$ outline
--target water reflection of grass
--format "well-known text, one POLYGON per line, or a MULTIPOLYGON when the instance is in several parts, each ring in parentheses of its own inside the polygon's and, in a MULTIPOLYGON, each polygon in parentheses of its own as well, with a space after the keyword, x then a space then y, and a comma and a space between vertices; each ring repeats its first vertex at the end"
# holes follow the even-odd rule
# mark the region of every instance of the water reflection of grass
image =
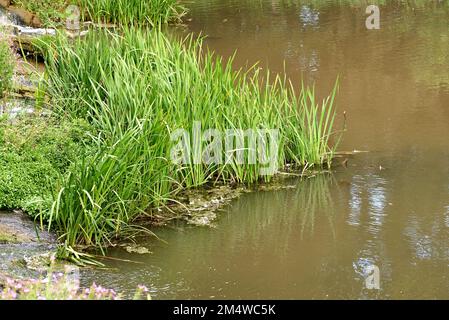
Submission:
POLYGON ((301 238, 307 232, 313 235, 315 228, 315 222, 320 215, 324 215, 328 221, 331 231, 335 238, 334 218, 335 220, 334 200, 332 199, 331 190, 336 185, 334 176, 330 174, 322 174, 310 179, 309 179, 298 186, 296 193, 295 200, 296 203, 300 212, 301 230, 301 238))
POLYGON ((242 243, 254 250, 257 255, 267 250, 280 257, 286 257, 291 250, 297 250, 300 245, 298 241, 307 243, 317 237, 336 238, 335 225, 336 212, 335 207, 335 197, 339 190, 335 178, 332 174, 320 174, 315 177, 291 182, 287 185, 285 190, 258 192, 242 197, 233 204, 229 215, 223 215, 219 224, 219 229, 226 229, 227 239, 220 246, 226 246, 229 251, 240 250, 242 243), (318 227, 327 231, 320 234, 316 233, 318 227))

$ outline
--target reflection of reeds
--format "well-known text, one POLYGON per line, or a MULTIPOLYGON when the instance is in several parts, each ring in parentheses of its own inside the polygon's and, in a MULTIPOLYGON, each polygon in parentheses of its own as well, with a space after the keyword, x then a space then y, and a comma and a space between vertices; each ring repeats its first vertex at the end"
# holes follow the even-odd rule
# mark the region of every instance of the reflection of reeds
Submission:
POLYGON ((303 238, 305 232, 309 232, 313 236, 315 225, 315 221, 319 215, 325 214, 334 237, 335 237, 334 219, 335 217, 334 202, 331 195, 331 188, 337 185, 334 176, 331 174, 322 174, 301 182, 296 190, 297 190, 295 200, 300 211, 301 229, 301 238, 303 238))
POLYGON ((286 257, 299 245, 297 241, 316 236, 314 232, 317 225, 322 226, 328 222, 331 236, 335 239, 335 222, 336 214, 334 197, 338 187, 333 174, 318 174, 317 176, 296 182, 290 182, 286 189, 253 193, 241 197, 232 204, 232 215, 220 217, 219 229, 226 229, 226 239, 221 239, 220 246, 225 247, 230 251, 239 250, 242 243, 254 250, 257 256, 263 257, 263 252, 268 250, 278 257, 286 257), (228 224, 225 219, 231 219, 228 224))

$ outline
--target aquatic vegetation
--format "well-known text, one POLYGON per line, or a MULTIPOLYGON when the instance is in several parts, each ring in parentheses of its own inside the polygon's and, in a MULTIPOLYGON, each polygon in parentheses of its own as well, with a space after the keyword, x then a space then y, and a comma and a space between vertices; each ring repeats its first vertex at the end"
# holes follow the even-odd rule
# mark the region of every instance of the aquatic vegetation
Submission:
MULTIPOLYGON (((55 112, 61 117, 86 118, 97 131, 94 139, 98 152, 93 156, 84 159, 72 167, 68 175, 61 179, 56 190, 52 207, 48 213, 50 225, 60 232, 61 238, 67 248, 73 248, 79 244, 103 247, 114 237, 121 235, 135 218, 145 213, 148 208, 162 204, 178 190, 220 181, 228 183, 254 183, 261 179, 270 180, 271 176, 261 176, 262 164, 240 163, 233 158, 225 163, 175 164, 169 159, 172 147, 171 134, 180 127, 191 133, 195 122, 200 122, 203 128, 211 128, 224 132, 230 129, 278 129, 280 138, 275 159, 277 169, 288 163, 300 167, 322 166, 331 162, 333 148, 328 142, 333 132, 334 104, 337 86, 322 103, 316 102, 314 89, 302 87, 298 95, 287 79, 262 73, 256 66, 246 71, 232 70, 232 60, 226 62, 203 49, 201 40, 190 36, 182 40, 170 38, 159 30, 141 30, 126 27, 120 35, 104 31, 88 35, 85 39, 69 43, 65 37, 41 44, 45 53, 48 76, 47 88, 55 107, 55 112)), ((242 133, 245 148, 249 147, 242 133)))
POLYGON ((61 239, 68 249, 78 244, 92 245, 102 248, 113 238, 124 234, 129 228, 128 224, 137 216, 144 214, 144 210, 153 204, 157 204, 168 190, 160 189, 170 187, 164 174, 166 167, 163 161, 159 161, 157 151, 157 136, 151 136, 151 129, 140 130, 136 128, 130 130, 111 146, 107 147, 98 146, 99 150, 95 155, 78 162, 60 182, 55 188, 54 202, 48 214, 49 226, 60 232, 61 239))

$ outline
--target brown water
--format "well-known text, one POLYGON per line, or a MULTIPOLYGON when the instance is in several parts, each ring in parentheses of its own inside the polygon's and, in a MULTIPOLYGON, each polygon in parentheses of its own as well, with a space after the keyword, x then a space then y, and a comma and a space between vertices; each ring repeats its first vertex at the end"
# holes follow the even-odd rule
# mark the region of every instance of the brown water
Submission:
POLYGON ((428 5, 400 6, 395 0, 381 7, 381 30, 365 29, 365 6, 347 5, 348 1, 308 1, 322 4, 311 6, 298 1, 204 0, 190 4, 188 28, 192 32, 208 35, 207 45, 225 58, 237 51, 236 67, 250 65, 257 62, 275 72, 286 70, 287 75, 298 85, 303 77, 309 83, 316 82, 318 92, 323 95, 329 92, 338 74, 341 82, 338 104, 340 121, 344 110, 347 114, 347 130, 340 149, 370 151, 350 159, 347 167, 338 166, 333 174, 322 175, 306 181, 292 181, 293 189, 248 194, 235 201, 221 214, 215 229, 190 227, 182 225, 155 231, 168 243, 153 241, 146 243, 154 253, 150 255, 133 255, 117 249, 111 255, 144 263, 113 263, 114 271, 91 274, 85 278, 122 290, 131 290, 139 283, 151 287, 155 298, 388 298, 449 298, 449 6, 447 2, 417 1, 428 5), (380 272, 380 290, 369 290, 365 287, 364 268, 371 264, 378 265, 380 272))

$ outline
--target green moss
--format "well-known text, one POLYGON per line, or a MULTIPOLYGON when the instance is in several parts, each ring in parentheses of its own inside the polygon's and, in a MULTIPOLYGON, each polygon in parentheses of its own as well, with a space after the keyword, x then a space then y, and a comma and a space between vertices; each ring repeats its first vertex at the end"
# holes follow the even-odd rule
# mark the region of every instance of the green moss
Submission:
POLYGON ((52 188, 55 182, 79 156, 85 155, 88 150, 88 143, 90 139, 86 136, 89 129, 87 125, 81 121, 73 123, 64 122, 59 124, 40 118, 21 119, 13 125, 4 120, 0 122, 0 208, 20 208, 32 213, 38 212, 40 208, 46 208, 50 203, 52 188))

